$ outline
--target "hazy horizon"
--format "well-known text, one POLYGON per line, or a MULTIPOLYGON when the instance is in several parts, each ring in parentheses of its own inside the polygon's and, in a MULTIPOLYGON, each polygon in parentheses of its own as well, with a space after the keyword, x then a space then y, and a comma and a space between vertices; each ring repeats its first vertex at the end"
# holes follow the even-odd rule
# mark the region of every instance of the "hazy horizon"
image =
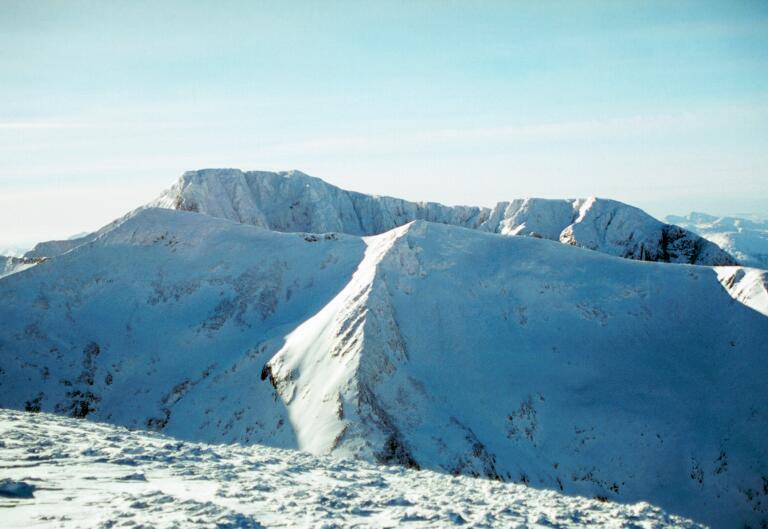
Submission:
POLYGON ((603 2, 490 2, 470 6, 455 2, 384 3, 354 2, 256 4, 251 2, 67 2, 10 0, 0 13, 0 177, 0 247, 23 246, 94 230, 158 195, 186 170, 208 167, 235 167, 245 170, 300 170, 343 188, 419 201, 490 206, 499 201, 532 196, 551 198, 598 196, 629 202, 658 217, 697 210, 719 215, 768 214, 768 4, 761 2, 650 2, 639 4, 603 2))

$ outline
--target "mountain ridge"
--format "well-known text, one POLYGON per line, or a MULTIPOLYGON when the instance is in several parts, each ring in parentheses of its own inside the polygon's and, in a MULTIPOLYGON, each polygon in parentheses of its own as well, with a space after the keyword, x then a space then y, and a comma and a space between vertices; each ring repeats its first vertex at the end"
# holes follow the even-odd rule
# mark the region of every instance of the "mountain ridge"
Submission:
POLYGON ((210 200, 216 216, 205 214, 209 206, 177 209, 172 202, 140 207, 80 240, 48 245, 52 255, 0 282, 0 405, 160 431, 186 440, 267 445, 521 483, 558 492, 630 502, 648 499, 670 511, 725 528, 768 522, 768 453, 764 447, 768 324, 768 270, 665 262, 715 256, 682 229, 657 222, 635 207, 599 199, 509 202, 488 211, 356 196, 305 175, 290 178, 272 172, 251 182, 239 171, 232 186, 209 191, 222 182, 206 177, 192 196, 210 200), (333 227, 364 232, 357 235, 323 230, 333 227), (396 227, 375 235, 366 232, 391 225, 396 227))
POLYGON ((140 210, 87 243, 0 282, 0 406, 45 411, 149 429, 195 441, 257 443, 526 483, 532 486, 626 502, 647 498, 669 510, 726 527, 730 518, 753 524, 766 517, 760 479, 768 478, 762 416, 767 372, 762 346, 768 333, 768 298, 756 288, 766 284, 766 271, 736 267, 710 267, 633 261, 533 237, 512 237, 419 220, 379 235, 281 233, 194 213, 155 208, 140 210))
POLYGON ((519 199, 499 202, 492 208, 469 206, 447 206, 433 202, 410 202, 402 199, 347 191, 299 171, 271 172, 258 171, 246 172, 236 169, 206 169, 186 172, 173 186, 149 205, 193 211, 278 231, 313 232, 340 232, 355 235, 376 235, 415 220, 424 220, 508 235, 522 235, 546 238, 630 259, 713 265, 738 265, 737 261, 714 244, 677 226, 662 223, 635 207, 608 199, 519 199))
MULTIPOLYGON (((434 202, 414 202, 387 196, 371 195, 343 189, 297 170, 277 172, 257 171, 244 172, 238 169, 205 169, 185 172, 174 185, 148 204, 128 213, 127 217, 144 208, 155 207, 196 212, 276 231, 321 233, 334 232, 356 235, 375 235, 416 220, 444 223, 487 232, 545 238, 629 259, 722 266, 740 264, 737 260, 714 243, 674 224, 664 224, 634 206, 608 199, 551 199, 529 198, 498 202, 493 208, 470 206, 447 206, 434 202)), ((96 232, 72 239, 41 242, 23 255, 27 258, 36 259, 58 255, 91 241, 112 224, 96 232)))

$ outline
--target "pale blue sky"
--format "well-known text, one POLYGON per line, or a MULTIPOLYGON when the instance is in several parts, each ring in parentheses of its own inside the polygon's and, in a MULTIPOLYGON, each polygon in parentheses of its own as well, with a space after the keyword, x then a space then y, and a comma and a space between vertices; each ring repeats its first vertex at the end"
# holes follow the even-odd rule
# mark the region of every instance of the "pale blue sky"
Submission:
POLYGON ((696 209, 720 213, 750 212, 768 214, 768 1, 681 2, 434 2, 68 1, 0 0, 0 244, 24 244, 96 228, 157 194, 187 169, 222 166, 249 169, 299 169, 346 188, 413 199, 484 205, 517 197, 605 196, 631 202, 659 216, 696 209))

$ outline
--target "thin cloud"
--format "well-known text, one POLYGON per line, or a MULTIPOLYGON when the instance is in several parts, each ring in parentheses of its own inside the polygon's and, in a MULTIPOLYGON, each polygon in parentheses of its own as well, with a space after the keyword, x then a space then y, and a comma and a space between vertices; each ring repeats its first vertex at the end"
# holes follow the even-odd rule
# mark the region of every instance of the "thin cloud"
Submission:
POLYGON ((655 134, 665 134, 717 128, 735 120, 743 122, 759 122, 768 116, 768 109, 762 107, 721 109, 705 112, 697 112, 626 116, 614 118, 475 128, 450 128, 420 131, 395 135, 360 136, 315 138, 302 141, 262 145, 259 149, 260 154, 279 155, 324 155, 340 153, 361 152, 375 153, 400 151, 408 148, 448 144, 461 144, 584 140, 600 138, 655 134))
POLYGON ((0 129, 5 130, 38 130, 61 129, 69 129, 90 128, 94 126, 92 124, 84 123, 57 121, 0 121, 0 129))

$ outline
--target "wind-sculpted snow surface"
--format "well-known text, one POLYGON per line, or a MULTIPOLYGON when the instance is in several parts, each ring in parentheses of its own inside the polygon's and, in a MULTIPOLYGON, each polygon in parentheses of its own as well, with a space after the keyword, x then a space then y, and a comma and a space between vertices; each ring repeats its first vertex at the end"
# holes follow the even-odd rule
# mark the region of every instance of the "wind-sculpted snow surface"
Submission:
POLYGON ((489 232, 546 238, 630 259, 712 265, 734 265, 739 263, 716 245, 690 232, 673 225, 663 224, 637 208, 616 201, 601 199, 558 200, 530 199, 500 202, 493 208, 460 206, 450 207, 431 202, 417 203, 390 197, 374 196, 344 190, 297 171, 276 173, 268 172, 244 172, 234 169, 207 169, 185 173, 176 184, 150 205, 198 212, 283 232, 339 232, 357 235, 376 235, 415 220, 455 225, 489 232))
POLYGON ((507 481, 517 481, 535 488, 620 502, 651 501, 667 511, 720 527, 757 527, 768 518, 767 377, 768 318, 760 312, 762 272, 736 267, 714 268, 631 261, 535 238, 510 237, 420 221, 368 238, 334 234, 279 233, 194 213, 146 208, 120 220, 88 242, 0 282, 0 407, 50 412, 161 431, 182 439, 211 442, 259 443, 507 481))
POLYGON ((744 265, 768 269, 768 220, 762 219, 752 219, 736 217, 719 217, 701 213, 693 212, 686 216, 667 216, 667 220, 694 232, 711 241, 727 251, 740 261, 744 265))
POLYGON ((437 528, 467 525, 473 527, 555 527, 565 529, 593 527, 642 527, 650 529, 693 529, 702 527, 691 521, 666 513, 646 503, 627 505, 569 496, 513 484, 391 467, 374 466, 360 461, 341 460, 258 446, 206 445, 178 441, 168 437, 46 415, 0 410, 0 462, 3 474, 20 486, 35 487, 31 497, 0 497, 4 528, 41 527, 104 528, 130 526, 166 528, 193 527, 242 528, 279 527, 392 527, 437 528))

